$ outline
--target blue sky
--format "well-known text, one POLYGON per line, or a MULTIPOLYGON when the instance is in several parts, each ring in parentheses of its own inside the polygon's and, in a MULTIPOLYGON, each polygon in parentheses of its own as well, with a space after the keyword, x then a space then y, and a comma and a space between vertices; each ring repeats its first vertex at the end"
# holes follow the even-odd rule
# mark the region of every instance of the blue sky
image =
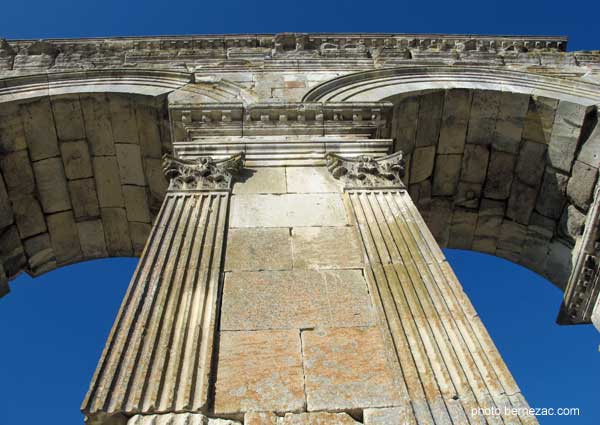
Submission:
MULTIPOLYGON (((49 1, 4 2, 0 14, 0 38, 30 38, 173 34, 307 32, 385 32, 565 35, 570 37, 569 50, 600 49, 599 2, 514 1, 426 2, 380 1, 223 1, 168 2, 162 1, 102 1, 94 2, 53 0, 49 1)), ((58 425, 82 423, 78 409, 136 262, 132 259, 113 259, 83 263, 60 269, 35 279, 22 275, 12 283, 12 293, 0 301, 0 424, 13 425, 45 424, 58 425)), ((579 407, 581 417, 539 417, 541 424, 597 425, 600 417, 598 381, 600 374, 599 333, 591 326, 559 327, 554 322, 561 298, 561 292, 542 278, 504 260, 471 252, 447 251, 448 258, 531 405, 535 407, 579 407)))

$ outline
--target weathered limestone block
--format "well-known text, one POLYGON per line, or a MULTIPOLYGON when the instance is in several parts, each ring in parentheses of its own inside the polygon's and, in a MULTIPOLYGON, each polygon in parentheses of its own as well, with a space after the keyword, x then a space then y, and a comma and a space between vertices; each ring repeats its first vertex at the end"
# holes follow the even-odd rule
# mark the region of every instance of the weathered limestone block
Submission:
POLYGON ((474 92, 470 113, 468 129, 466 140, 466 144, 482 144, 486 145, 492 143, 500 102, 501 94, 497 92, 483 90, 474 92))
POLYGON ((10 194, 14 192, 15 194, 20 195, 33 192, 35 188, 35 181, 33 172, 27 151, 24 150, 11 153, 0 157, 0 169, 2 172, 6 186, 7 192, 10 194))
POLYGON ((86 136, 81 107, 78 96, 68 96, 57 98, 51 98, 52 109, 55 121, 58 139, 62 141, 80 140, 85 138, 86 136))
POLYGON ((285 171, 286 175, 287 189, 287 193, 312 193, 335 192, 341 192, 340 183, 334 179, 325 167, 286 167, 285 171))
POLYGON ((22 270, 26 263, 25 251, 16 227, 14 224, 0 231, 0 262, 3 262, 3 265, 6 275, 10 278, 14 276, 22 270))
POLYGON ((151 231, 152 226, 148 223, 134 222, 129 222, 129 227, 131 238, 133 253, 134 256, 140 256, 145 246, 151 231))
POLYGON ((417 147, 437 145, 440 129, 440 125, 442 114, 444 98, 444 90, 431 93, 420 96, 419 117, 416 138, 416 145, 417 147))
POLYGON ((427 146, 425 147, 417 147, 412 154, 410 172, 410 183, 417 183, 427 179, 432 175, 434 165, 436 148, 435 146, 427 146))
POLYGON ((61 142, 60 145, 61 152, 64 164, 66 177, 71 180, 92 177, 93 174, 91 160, 86 140, 75 140, 77 141, 61 142))
POLYGON ((364 419, 363 421, 364 425, 417 425, 412 411, 407 411, 406 407, 390 407, 388 408, 370 408, 364 410, 364 419))
POLYGON ((61 158, 50 158, 32 163, 35 175, 40 202, 45 213, 50 213, 67 210, 71 208, 71 203, 63 164, 61 158))
POLYGON ((49 99, 43 98, 34 102, 21 105, 21 112, 29 153, 32 161, 36 161, 60 155, 59 151, 54 119, 49 99))
POLYGON ((586 216, 573 205, 568 205, 568 207, 564 209, 563 213, 561 217, 558 229, 560 235, 564 236, 569 241, 572 243, 583 234, 583 230, 585 222, 586 216))
POLYGON ((490 152, 489 147, 473 144, 467 144, 465 147, 461 175, 461 180, 472 183, 483 183, 486 177, 490 152))
POLYGON ((280 419, 275 413, 271 412, 247 412, 244 416, 244 425, 278 425, 278 419, 280 419))
POLYGON ((459 155, 437 155, 435 163, 435 169, 433 178, 432 193, 435 196, 451 196, 455 194, 461 169, 462 155, 458 154, 459 155))
POLYGON ((126 143, 115 143, 117 157, 119 168, 119 172, 122 184, 128 184, 142 186, 146 184, 142 163, 140 148, 140 146, 136 144, 126 143))
POLYGON ((290 232, 289 228, 236 228, 228 230, 227 249, 225 260, 225 271, 254 270, 288 270, 292 268, 292 248, 290 232))
POLYGON ((144 158, 144 165, 148 187, 151 195, 149 207, 153 210, 158 210, 167 190, 168 184, 167 179, 166 179, 162 170, 162 160, 150 158, 144 158))
POLYGON ((56 267, 56 260, 48 233, 41 233, 24 241, 24 247, 27 255, 29 268, 35 275, 51 270, 56 267))
POLYGON ((124 202, 121 186, 121 183, 117 158, 113 156, 100 156, 93 159, 94 172, 100 207, 124 207, 124 202))
POLYGON ((505 199, 509 197, 513 176, 513 171, 515 166, 516 158, 513 154, 493 150, 491 154, 487 178, 484 187, 484 196, 493 199, 505 199))
POLYGON ((532 187, 538 187, 544 172, 545 164, 546 145, 534 142, 524 141, 520 150, 515 169, 515 174, 519 180, 532 187))
POLYGON ((440 246, 444 247, 447 246, 450 232, 450 224, 452 220, 452 201, 447 199, 434 198, 431 203, 431 211, 427 220, 428 226, 434 237, 440 246))
POLYGON ((562 284, 563 285, 567 282, 572 270, 573 262, 571 248, 565 244, 557 240, 553 240, 549 245, 548 256, 545 265, 543 273, 544 276, 554 283, 558 285, 562 284))
POLYGON ((394 117, 393 122, 397 124, 392 129, 392 136, 395 140, 396 145, 394 147, 395 151, 401 150, 404 152, 412 152, 416 143, 416 136, 418 119, 419 103, 419 97, 413 96, 401 100, 394 106, 393 117, 394 117))
POLYGON ((536 210, 545 216, 557 219, 561 216, 566 200, 566 191, 568 180, 568 176, 550 168, 546 168, 536 205, 536 210))
MULTIPOLYGON (((111 95, 108 100, 112 131, 115 144, 137 144, 139 149, 138 131, 136 123, 136 113, 134 104, 132 99, 125 95, 111 95)), ((117 155, 119 155, 118 148, 117 149, 117 155)))
POLYGON ((77 223, 77 227, 82 251, 84 258, 103 258, 108 256, 104 232, 104 228, 101 220, 95 220, 81 221, 77 223))
POLYGON ((478 215, 476 211, 470 210, 464 208, 456 207, 453 214, 449 238, 449 246, 454 248, 465 249, 471 249, 478 218, 478 215))
POLYGON ((319 271, 294 269, 283 271, 231 272, 226 274, 223 292, 221 330, 256 330, 279 329, 299 329, 317 327, 367 326, 373 323, 373 315, 365 280, 360 270, 335 270, 319 271))
POLYGON ((537 142, 543 144, 549 144, 557 106, 559 101, 541 96, 531 96, 527 113, 525 120, 522 136, 523 140, 537 142))
POLYGON ((472 249, 479 251, 494 254, 496 250, 498 237, 505 213, 505 202, 482 198, 478 216, 477 225, 475 231, 472 249))
POLYGON ((9 198, 7 190, 5 185, 4 180, 0 174, 0 229, 4 228, 13 223, 14 219, 13 216, 13 212, 11 207, 9 198))
POLYGON ((156 109, 147 105, 137 103, 137 108, 135 112, 137 122, 138 138, 140 145, 142 156, 159 159, 163 156, 160 132, 158 125, 159 119, 156 109))
POLYGON ((47 224, 53 249, 58 263, 68 263, 81 258, 81 249, 78 231, 77 227, 75 223, 72 211, 64 211, 47 216, 47 224))
POLYGON ((10 290, 8 282, 8 277, 7 277, 5 272, 4 267, 0 261, 0 297, 4 296, 10 292, 10 290))
POLYGON ((241 423, 233 420, 210 418, 200 413, 167 413, 165 414, 141 415, 136 415, 130 418, 126 423, 128 425, 241 425, 241 423))
POLYGON ((240 174, 239 178, 233 188, 233 194, 255 194, 264 193, 269 194, 282 193, 286 193, 286 181, 285 168, 281 167, 267 168, 243 169, 240 174))
POLYGON ((218 367, 215 387, 214 414, 231 414, 254 411, 295 412, 305 410, 305 401, 303 382, 302 349, 298 330, 267 330, 247 332, 220 332, 218 367))
POLYGON ((521 224, 528 224, 530 216, 535 206, 537 191, 538 193, 537 187, 531 187, 519 180, 521 179, 515 178, 512 185, 510 197, 508 201, 506 213, 507 217, 521 224))
POLYGON ((381 331, 373 326, 368 328, 348 328, 307 330, 302 332, 302 346, 304 358, 304 366, 307 407, 309 411, 325 410, 329 411, 373 407, 386 407, 400 404, 399 390, 395 385, 388 364, 381 331))
POLYGON ((494 132, 493 149, 501 151, 517 154, 522 135, 524 121, 528 110, 529 102, 529 95, 506 92, 500 93, 500 103, 494 132))
POLYGON ((587 139, 583 144, 578 154, 577 159, 578 160, 592 166, 596 167, 600 159, 600 126, 597 122, 596 125, 587 139))
POLYGON ((68 182, 68 186, 74 213, 75 219, 98 217, 100 213, 98 198, 96 190, 95 178, 73 180, 68 182))
POLYGON ((14 218, 20 235, 23 239, 46 231, 46 225, 43 213, 40 205, 34 195, 30 194, 26 194, 19 196, 15 194, 12 198, 12 207, 14 214, 14 218))
POLYGON ((470 90, 458 89, 452 89, 445 92, 444 108, 441 120, 441 124, 438 148, 438 154, 458 154, 463 152, 464 148, 469 118, 472 99, 472 95, 470 90))
POLYGON ((242 194, 232 196, 230 227, 284 227, 307 226, 345 226, 348 222, 340 194, 290 194, 276 195, 242 194))
POLYGON ((147 201, 147 192, 145 187, 128 185, 123 185, 123 193, 128 220, 134 222, 149 223, 151 219, 150 213, 147 201))
POLYGON ((598 169, 579 161, 575 161, 573 167, 571 175, 568 182, 566 192, 568 197, 571 202, 581 209, 586 210, 589 208, 593 193, 593 190, 596 184, 598 173, 598 169))
POLYGON ((560 101, 558 105, 548 148, 548 161, 551 166, 565 172, 570 172, 577 148, 582 126, 588 109, 584 106, 565 101, 560 101))
POLYGON ((479 202, 481 197, 482 191, 482 184, 478 183, 472 183, 460 181, 458 185, 457 192, 454 202, 456 206, 459 206, 467 208, 476 209, 479 207, 479 202))
POLYGON ((19 150, 23 150, 27 148, 27 143, 25 137, 25 131, 23 125, 23 121, 21 117, 18 104, 8 103, 4 103, 0 108, 0 155, 2 155, 19 150))
POLYGON ((98 156, 115 155, 115 152, 108 100, 105 94, 91 94, 80 97, 80 101, 84 119, 87 139, 90 146, 90 150, 92 154, 98 156))
POLYGON ((286 413, 284 417, 279 419, 277 425, 353 425, 360 425, 360 423, 355 421, 352 417, 345 413, 315 412, 310 412, 308 413, 300 413, 296 414, 292 413, 286 413))
POLYGON ((313 269, 350 268, 358 268, 362 267, 363 262, 361 246, 354 227, 294 227, 292 231, 293 260, 294 268, 302 269, 303 268, 313 269))
POLYGON ((125 210, 122 208, 101 208, 101 213, 104 229, 106 242, 109 254, 115 256, 128 256, 132 255, 132 247, 128 224, 125 210))
POLYGON ((521 252, 523 243, 527 234, 527 226, 508 220, 504 220, 503 222, 498 236, 497 251, 496 251, 499 256, 507 256, 502 254, 503 251, 511 255, 507 258, 518 263, 518 255, 521 252))

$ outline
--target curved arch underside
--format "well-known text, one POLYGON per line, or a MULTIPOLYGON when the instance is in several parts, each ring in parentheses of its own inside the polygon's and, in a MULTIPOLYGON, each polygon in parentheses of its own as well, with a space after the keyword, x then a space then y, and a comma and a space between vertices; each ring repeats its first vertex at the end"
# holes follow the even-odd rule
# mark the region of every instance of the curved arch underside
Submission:
MULTIPOLYGON (((390 101, 395 105, 388 126, 396 150, 404 150, 408 161, 406 181, 412 196, 441 246, 483 251, 517 262, 539 273, 564 289, 572 267, 572 251, 581 232, 597 177, 599 132, 596 128, 597 110, 592 104, 600 99, 597 85, 522 72, 472 67, 427 66, 386 69, 349 74, 319 84, 304 94, 304 101, 390 101)), ((193 84, 191 74, 159 71, 110 71, 77 72, 5 79, 0 92, 0 172, 0 222, 4 273, 10 278, 22 270, 35 275, 66 263, 105 256, 139 255, 153 219, 167 187, 159 165, 162 154, 171 150, 167 105, 230 102, 251 103, 262 97, 257 92, 226 80, 203 77, 193 84)))

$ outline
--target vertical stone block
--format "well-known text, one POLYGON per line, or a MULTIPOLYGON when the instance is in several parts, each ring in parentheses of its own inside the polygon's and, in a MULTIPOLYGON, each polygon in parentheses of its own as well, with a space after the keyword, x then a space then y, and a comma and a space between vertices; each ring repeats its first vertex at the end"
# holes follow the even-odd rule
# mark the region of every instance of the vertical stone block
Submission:
POLYGON ((95 181, 92 177, 87 179, 84 179, 69 181, 68 184, 74 215, 76 219, 98 217, 100 213, 95 181))
POLYGON ((87 139, 89 143, 91 153, 98 156, 115 155, 115 152, 108 100, 105 94, 92 95, 92 94, 81 95, 80 99, 84 120, 87 139))
POLYGON ((129 144, 117 143, 116 146, 117 157, 119 169, 122 184, 128 184, 142 186, 146 185, 142 162, 140 146, 136 144, 129 144))
POLYGON ((500 96, 500 102, 494 134, 493 148, 497 150, 514 154, 518 152, 523 130, 524 122, 528 110, 529 102, 529 95, 507 92, 503 92, 500 96))
POLYGON ((124 208, 101 208, 101 213, 104 229, 107 248, 110 255, 115 256, 132 256, 132 246, 126 214, 124 208))
POLYGON ((21 105, 21 114, 23 121, 27 143, 32 161, 36 161, 60 155, 58 145, 54 119, 49 99, 43 98, 34 102, 21 105))
POLYGON ((109 106, 111 123, 114 143, 118 144, 139 144, 135 106, 133 100, 126 95, 117 94, 109 96, 109 106))
POLYGON ((28 151, 24 150, 11 153, 0 157, 0 169, 4 177, 7 191, 10 194, 14 192, 18 195, 20 195, 33 192, 35 188, 35 182, 34 175, 28 155, 28 151))
POLYGON ((120 207, 124 206, 119 169, 116 157, 112 156, 108 156, 104 157, 94 157, 93 160, 94 173, 96 181, 99 203, 101 207, 120 207))
POLYGON ((438 154, 459 154, 463 152, 465 143, 472 99, 471 91, 464 89, 452 89, 446 91, 445 96, 438 147, 438 154))
POLYGON ((500 92, 482 90, 478 90, 473 92, 473 97, 469 120, 466 142, 473 144, 490 144, 492 143, 500 102, 500 92))
POLYGON ((420 96, 419 115, 416 139, 416 147, 437 145, 439 136, 445 91, 438 91, 420 96))
POLYGON ((101 220, 97 219, 98 220, 91 220, 78 222, 77 225, 82 251, 84 258, 103 258, 108 256, 104 233, 104 228, 101 220))
POLYGON ((427 146, 425 147, 417 147, 414 151, 412 155, 410 173, 410 183, 417 183, 427 179, 432 175, 435 160, 436 146, 427 146))
POLYGON ((79 101, 79 97, 76 94, 75 96, 57 97, 51 98, 51 102, 56 125, 57 135, 59 140, 63 141, 80 140, 86 137, 81 108, 79 101))
POLYGON ((433 179, 432 192, 433 196, 451 196, 455 194, 461 170, 462 155, 458 154, 459 155, 437 155, 435 165, 435 170, 433 179))
POLYGON ((564 172, 570 172, 577 148, 580 134, 588 108, 584 106, 565 101, 560 101, 558 105, 548 148, 548 161, 551 166, 564 172))
POLYGON ((536 210, 545 216, 557 219, 561 216, 566 200, 566 190, 568 182, 568 176, 550 168, 546 168, 542 182, 540 192, 537 199, 536 210))
POLYGON ((128 220, 134 222, 150 223, 151 219, 147 201, 147 195, 146 188, 138 186, 124 185, 123 188, 123 192, 128 220))
POLYGON ((509 153, 494 150, 491 154, 487 177, 484 187, 484 196, 493 199, 505 199, 509 197, 513 176, 516 158, 515 156, 509 153))
POLYGON ((20 236, 24 239, 29 237, 46 231, 46 225, 43 213, 39 203, 33 194, 24 194, 20 196, 15 194, 12 199, 12 206, 15 220, 20 236))
POLYGON ((539 96, 531 96, 528 111, 525 120, 522 136, 523 140, 535 142, 547 145, 550 141, 555 116, 555 112, 558 104, 557 100, 539 96))
POLYGON ((47 216, 47 224, 53 249, 58 263, 69 263, 81 258, 81 250, 78 231, 73 215, 72 211, 65 211, 47 216))
POLYGON ((76 140, 78 141, 62 142, 60 145, 61 152, 64 164, 66 177, 70 180, 91 177, 93 176, 91 160, 86 140, 76 140))
POLYGON ((479 145, 467 144, 465 147, 461 175, 461 180, 471 183, 483 183, 487 173, 490 151, 489 147, 479 145))
POLYGON ((64 171, 64 167, 61 159, 57 157, 43 160, 33 163, 33 167, 39 196, 42 207, 45 213, 50 213, 67 210, 71 208, 71 203, 67 186, 66 177, 64 171))

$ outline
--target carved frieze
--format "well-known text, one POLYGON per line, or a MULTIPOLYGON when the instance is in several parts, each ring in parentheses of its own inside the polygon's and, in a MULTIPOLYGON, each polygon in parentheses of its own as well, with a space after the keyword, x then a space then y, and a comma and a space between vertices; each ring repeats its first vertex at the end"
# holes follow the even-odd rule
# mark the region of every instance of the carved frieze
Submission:
POLYGON ((393 154, 377 158, 367 156, 345 157, 330 152, 325 155, 326 165, 333 177, 344 182, 346 189, 357 188, 405 188, 401 179, 404 175, 405 167, 402 151, 400 151, 393 154))
POLYGON ((196 190, 208 191, 215 190, 230 190, 233 178, 240 170, 243 166, 245 157, 243 151, 223 159, 216 160, 211 157, 201 157, 193 160, 176 158, 170 155, 163 156, 163 170, 165 175, 170 181, 169 190, 175 191, 196 190))

